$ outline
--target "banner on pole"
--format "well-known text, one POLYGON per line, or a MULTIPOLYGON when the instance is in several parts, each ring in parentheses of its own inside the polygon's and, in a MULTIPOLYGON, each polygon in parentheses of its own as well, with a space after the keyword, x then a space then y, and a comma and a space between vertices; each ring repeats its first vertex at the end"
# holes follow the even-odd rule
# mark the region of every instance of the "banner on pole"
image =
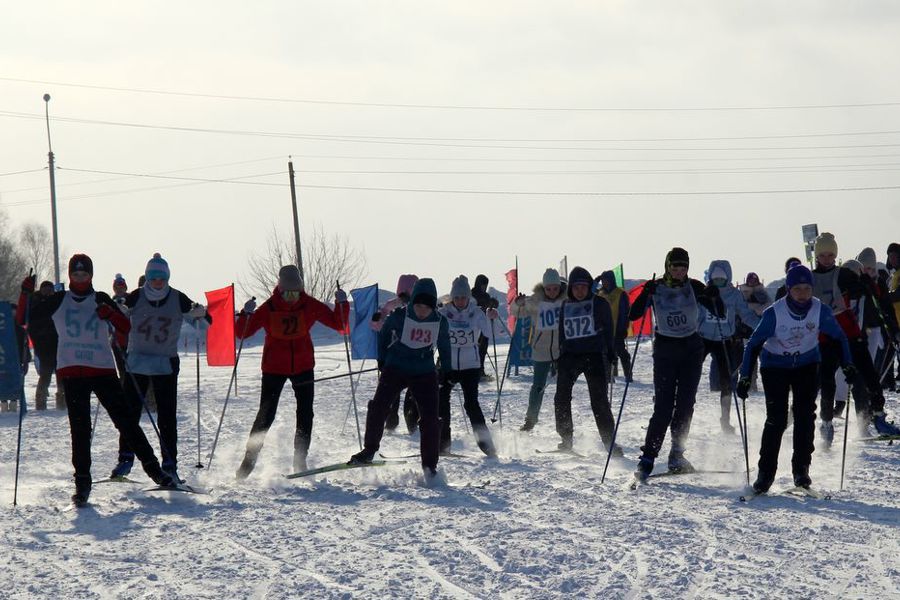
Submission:
POLYGON ((508 314, 507 321, 507 326, 510 332, 514 332, 516 321, 513 308, 517 293, 518 293, 518 280, 517 269, 510 269, 505 275, 508 286, 508 290, 506 296, 508 314))
POLYGON ((227 287, 205 293, 207 301, 207 312, 212 318, 212 324, 206 329, 207 357, 207 365, 212 366, 234 366, 236 361, 235 350, 235 325, 234 288, 233 284, 227 287))
MULTIPOLYGON (((639 333, 644 336, 651 336, 653 332, 653 327, 652 308, 648 305, 644 315, 640 318, 630 323, 629 330, 629 337, 637 336, 639 333), (641 328, 641 323, 644 326, 641 328)), ((630 304, 633 305, 635 301, 643 289, 646 282, 638 285, 627 292, 630 304)))
POLYGON ((532 359, 532 349, 530 341, 530 333, 532 329, 531 317, 523 317, 516 321, 509 352, 509 366, 530 366, 533 364, 532 359))
POLYGON ((367 287, 351 290, 350 294, 353 300, 353 313, 351 317, 350 339, 352 359, 377 359, 378 348, 377 343, 377 334, 369 325, 373 316, 378 309, 378 284, 374 284, 367 287))

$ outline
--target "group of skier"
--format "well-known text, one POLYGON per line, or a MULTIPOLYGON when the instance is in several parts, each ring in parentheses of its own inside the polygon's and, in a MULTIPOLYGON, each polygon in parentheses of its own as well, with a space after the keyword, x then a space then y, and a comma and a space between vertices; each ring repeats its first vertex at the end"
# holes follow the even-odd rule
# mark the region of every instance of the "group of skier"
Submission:
MULTIPOLYGON (((809 468, 814 447, 816 398, 821 388, 820 435, 826 446, 833 442, 837 367, 850 385, 861 427, 873 426, 879 434, 898 435, 900 430, 885 418, 882 384, 900 338, 900 245, 891 244, 884 270, 877 267, 874 250, 864 249, 856 260, 837 265, 837 245, 830 233, 816 238, 812 271, 793 258, 787 261, 785 284, 773 304, 755 272, 736 288, 728 260, 711 261, 704 282, 689 277, 689 252, 677 246, 666 254, 663 276, 646 281, 632 304, 611 270, 595 278, 580 266, 564 276, 549 267, 531 295, 520 294, 509 308, 518 318, 530 318, 533 376, 522 432, 536 427, 548 378, 555 373, 554 415, 562 453, 572 451, 574 427, 571 406, 574 383, 584 375, 597 431, 612 456, 624 456, 615 439, 616 424, 610 405, 609 384, 619 362, 626 381, 631 382, 633 366, 624 341, 631 321, 643 328, 650 307, 653 311, 653 408, 634 477, 640 482, 649 478, 669 428, 673 434, 667 464, 669 471, 690 472, 695 469, 685 454, 704 359, 711 354, 716 368, 713 384, 720 393, 720 422, 723 432, 732 433, 732 391, 745 400, 754 384, 757 360, 766 400, 766 417, 754 491, 766 492, 774 481, 781 440, 791 407, 794 421, 793 475, 796 486, 810 487, 809 468)), ((130 293, 120 275, 113 284, 115 299, 93 288, 93 264, 88 256, 76 253, 69 262, 69 291, 56 291, 44 282, 36 293, 34 277, 24 279, 17 316, 33 340, 40 364, 36 406, 45 409, 50 375, 55 371, 58 381, 57 403, 66 403, 71 428, 76 504, 85 502, 91 489, 90 394, 95 393, 120 432, 119 456, 110 477, 127 477, 136 455, 149 476, 161 486, 177 485, 177 347, 182 320, 212 322, 204 307, 169 285, 169 265, 156 253, 147 264, 141 286, 130 293), (157 403, 161 465, 139 424, 150 389, 157 403)), ((405 274, 398 281, 397 296, 376 313, 370 325, 378 337, 378 386, 368 405, 363 448, 348 460, 353 465, 372 463, 385 430, 398 427, 401 393, 407 389, 402 411, 409 431, 420 431, 422 468, 427 478, 435 477, 440 454, 451 452, 450 396, 458 383, 478 447, 490 458, 498 455, 478 399, 487 347, 499 331, 497 302, 486 294, 487 277, 478 275, 474 289, 463 274, 453 280, 449 297, 441 304, 434 280, 405 274)), ((317 322, 341 332, 349 320, 348 296, 338 288, 333 308, 306 294, 300 270, 289 264, 280 270, 273 294, 258 307, 252 298, 236 316, 235 336, 246 339, 262 328, 265 332, 259 409, 236 477, 243 480, 252 472, 275 414, 284 385, 289 379, 297 401, 293 469, 304 472, 312 436, 315 356, 309 329, 317 322)))

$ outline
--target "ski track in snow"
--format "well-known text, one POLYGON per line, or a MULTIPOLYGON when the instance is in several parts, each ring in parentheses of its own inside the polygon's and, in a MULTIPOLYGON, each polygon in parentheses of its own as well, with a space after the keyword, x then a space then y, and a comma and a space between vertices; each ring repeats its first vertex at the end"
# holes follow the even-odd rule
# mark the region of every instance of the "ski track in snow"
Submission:
MULTIPOLYGON (((232 479, 258 405, 260 348, 243 349, 237 393, 230 399, 212 470, 197 470, 195 355, 183 356, 179 421, 181 473, 191 483, 212 488, 210 496, 142 491, 151 484, 138 466, 132 476, 142 483, 95 485, 88 509, 66 510, 72 489, 68 424, 63 411, 29 412, 24 428, 18 507, 11 507, 17 416, 0 414, 0 597, 7 598, 386 598, 760 598, 900 598, 900 472, 900 445, 849 443, 845 491, 839 491, 841 451, 838 442, 833 450, 816 449, 811 470, 815 486, 834 495, 829 501, 773 495, 738 503, 746 484, 741 438, 720 434, 718 397, 701 384, 687 455, 701 468, 739 471, 655 479, 633 491, 623 491, 639 454, 652 404, 650 346, 642 344, 618 437, 628 459, 611 461, 606 483, 599 483, 606 455, 595 429, 583 380, 576 385, 573 404, 577 450, 589 458, 537 453, 558 443, 553 424, 553 380, 548 386, 539 424, 532 433, 520 433, 531 378, 529 368, 506 381, 503 399, 504 426, 491 425, 502 458, 484 460, 463 423, 458 399, 452 398, 454 450, 472 458, 445 458, 440 465, 450 483, 490 480, 488 487, 423 487, 417 459, 380 468, 329 473, 301 480, 284 480, 291 464, 295 404, 288 385, 256 470, 245 483, 232 479)), ((346 460, 358 447, 353 415, 340 434, 351 396, 348 379, 318 383, 310 467, 346 460)), ((230 378, 230 369, 203 367, 201 378, 202 463, 206 463, 230 378)), ((101 414, 94 443, 94 478, 105 477, 115 461, 117 440, 108 416, 101 414)), ((343 344, 317 349, 318 376, 334 375, 346 369, 343 344)), ((764 415, 761 393, 748 400, 751 468, 755 462, 764 415)), ((419 438, 399 431, 385 435, 381 450, 392 455, 416 452, 419 438)), ((777 490, 790 486, 790 427, 783 442, 777 490)), ((361 376, 358 397, 361 422, 377 381, 372 373, 361 376)), ((481 385, 481 405, 490 419, 497 393, 494 381, 481 385)), ((890 393, 887 411, 900 418, 900 402, 890 393)), ((617 413, 623 386, 617 381, 612 410, 617 413)), ((29 373, 27 390, 33 395, 34 375, 29 373)), ((666 443, 658 465, 665 469, 666 443)))

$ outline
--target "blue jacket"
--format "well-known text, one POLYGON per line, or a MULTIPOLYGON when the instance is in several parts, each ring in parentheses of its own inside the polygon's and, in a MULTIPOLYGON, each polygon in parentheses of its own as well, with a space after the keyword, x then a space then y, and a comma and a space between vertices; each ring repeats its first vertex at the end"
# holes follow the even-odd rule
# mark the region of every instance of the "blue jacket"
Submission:
MULTIPOLYGON (((395 309, 386 319, 383 327, 379 333, 378 344, 378 357, 379 367, 395 369, 407 375, 418 375, 435 371, 434 348, 438 349, 442 370, 447 371, 451 366, 451 352, 448 322, 437 310, 433 310, 430 316, 423 320, 418 320, 411 302, 407 306, 395 309), (431 323, 438 322, 439 328, 436 342, 427 347, 415 349, 404 344, 401 340, 407 317, 413 322, 431 323)), ((437 298, 436 288, 433 280, 427 278, 418 280, 410 296, 414 298, 421 293, 427 293, 437 298)))
POLYGON ((748 306, 741 292, 732 285, 732 269, 728 260, 714 260, 710 264, 706 274, 706 282, 711 282, 710 275, 716 267, 722 268, 726 273, 728 284, 720 290, 720 297, 726 309, 726 320, 720 324, 715 318, 711 318, 710 312, 701 305, 698 312, 698 332, 704 339, 716 341, 732 337, 736 330, 736 317, 739 317, 744 324, 751 328, 756 327, 760 319, 748 306))
MULTIPOLYGON (((776 322, 775 305, 771 305, 763 313, 762 318, 747 343, 744 353, 741 368, 741 377, 749 377, 755 356, 759 354, 761 368, 776 368, 791 369, 801 367, 813 363, 821 362, 821 357, 818 345, 812 350, 798 355, 784 356, 771 353, 762 348, 764 342, 775 334, 776 322)), ((819 327, 819 332, 840 342, 842 350, 842 367, 852 362, 848 341, 846 336, 838 324, 829 308, 824 306, 820 312, 819 327)), ((802 315, 796 319, 800 321, 806 315, 802 315)))

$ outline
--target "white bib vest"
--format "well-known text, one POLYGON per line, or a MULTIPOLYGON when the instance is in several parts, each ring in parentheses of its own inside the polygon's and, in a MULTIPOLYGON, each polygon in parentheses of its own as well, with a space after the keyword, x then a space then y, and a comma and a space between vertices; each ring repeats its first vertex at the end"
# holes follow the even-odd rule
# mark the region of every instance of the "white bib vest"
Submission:
POLYGON ((400 341, 404 345, 413 349, 420 349, 433 346, 436 344, 440 326, 440 320, 423 322, 415 321, 408 314, 405 319, 400 341))
POLYGON ((99 319, 96 313, 96 294, 93 293, 80 302, 75 301, 71 292, 67 292, 57 310, 51 315, 58 335, 57 369, 75 366, 81 366, 102 369, 115 369, 116 365, 108 337, 108 325, 99 319))
POLYGON ((558 324, 560 309, 560 304, 551 302, 539 302, 538 309, 534 325, 535 329, 539 331, 544 331, 556 329, 558 324))
POLYGON ((589 299, 581 302, 570 302, 568 301, 563 304, 563 332, 566 340, 572 340, 591 336, 596 334, 593 311, 593 299, 589 299))
POLYGON ((674 288, 663 285, 657 287, 653 297, 653 309, 656 319, 656 328, 659 333, 666 336, 678 338, 688 337, 697 331, 698 321, 698 305, 690 282, 686 282, 682 287, 674 288))
POLYGON ((787 305, 786 298, 780 298, 773 306, 776 319, 775 334, 765 341, 763 346, 765 350, 774 355, 788 356, 804 354, 815 349, 818 345, 820 312, 823 304, 816 298, 812 298, 812 304, 805 318, 798 320, 790 312, 787 305))

